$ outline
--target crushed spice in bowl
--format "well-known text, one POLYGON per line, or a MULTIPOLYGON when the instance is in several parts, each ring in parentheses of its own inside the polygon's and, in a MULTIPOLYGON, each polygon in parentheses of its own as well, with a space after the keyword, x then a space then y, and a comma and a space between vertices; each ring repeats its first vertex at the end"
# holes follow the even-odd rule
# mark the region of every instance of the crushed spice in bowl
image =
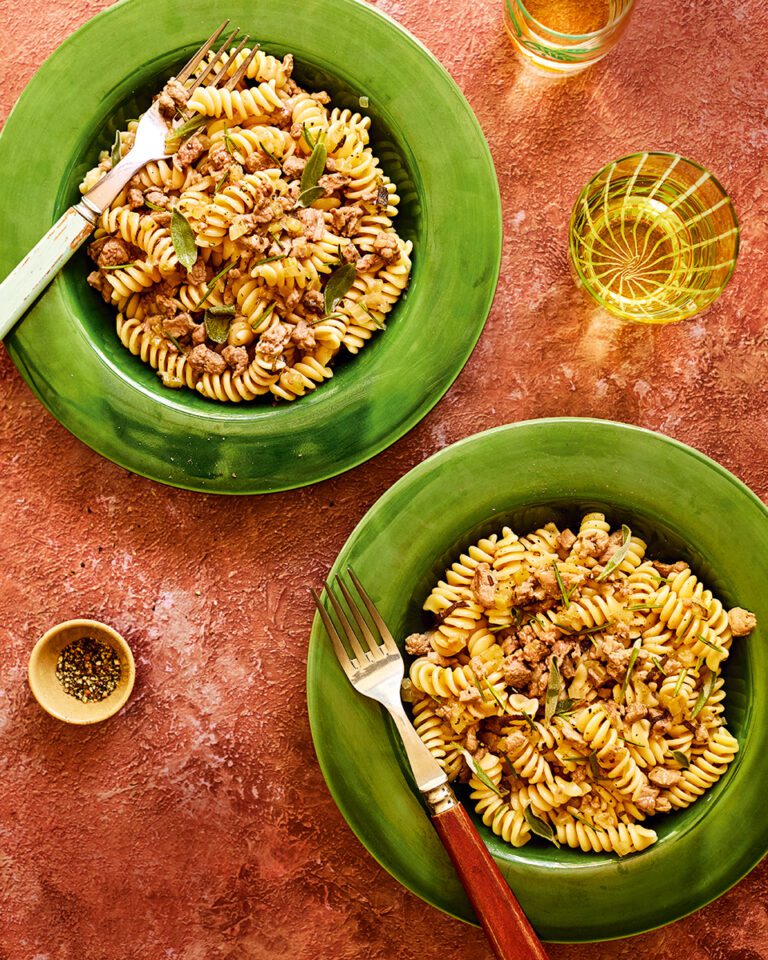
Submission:
POLYGON ((53 717, 72 724, 88 724, 105 720, 123 707, 132 691, 135 677, 135 664, 130 648, 121 635, 107 625, 91 620, 72 620, 57 625, 43 635, 33 649, 29 665, 29 681, 32 692, 40 705, 53 717))

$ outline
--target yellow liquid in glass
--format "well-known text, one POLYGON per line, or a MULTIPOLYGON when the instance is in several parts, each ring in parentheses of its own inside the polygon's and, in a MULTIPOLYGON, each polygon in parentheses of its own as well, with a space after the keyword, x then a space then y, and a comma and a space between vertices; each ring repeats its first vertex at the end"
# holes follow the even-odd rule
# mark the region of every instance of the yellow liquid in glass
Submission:
POLYGON ((697 296, 708 288, 716 251, 712 231, 706 218, 700 218, 701 208, 691 196, 684 198, 685 189, 668 180, 653 197, 643 196, 644 178, 638 178, 633 185, 639 192, 634 196, 626 193, 627 181, 615 180, 608 196, 602 190, 589 199, 580 214, 584 221, 577 257, 585 281, 605 304, 642 318, 668 309, 686 311, 697 307, 697 296))
POLYGON ((559 33, 573 35, 590 33, 603 29, 612 19, 611 0, 523 0, 524 5, 529 14, 545 27, 559 33))

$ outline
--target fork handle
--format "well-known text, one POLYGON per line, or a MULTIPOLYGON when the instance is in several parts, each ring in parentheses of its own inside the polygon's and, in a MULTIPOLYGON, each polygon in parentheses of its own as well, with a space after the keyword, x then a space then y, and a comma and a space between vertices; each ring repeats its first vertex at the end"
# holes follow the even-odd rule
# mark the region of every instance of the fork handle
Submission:
POLYGON ((427 795, 435 828, 452 861, 493 950, 498 960, 547 960, 547 956, 540 941, 465 810, 447 786, 427 795))
POLYGON ((33 302, 95 228, 95 213, 81 203, 68 209, 26 256, 0 284, 0 340, 4 338, 33 302))

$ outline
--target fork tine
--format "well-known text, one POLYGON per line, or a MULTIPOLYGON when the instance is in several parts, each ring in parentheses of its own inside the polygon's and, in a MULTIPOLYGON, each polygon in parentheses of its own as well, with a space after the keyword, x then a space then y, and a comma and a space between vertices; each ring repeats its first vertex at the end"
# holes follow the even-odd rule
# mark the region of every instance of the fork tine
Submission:
POLYGON ((217 88, 226 75, 229 68, 235 62, 237 57, 240 53, 249 39, 247 34, 236 48, 223 63, 216 75, 209 84, 217 88))
POLYGON ((244 76, 249 66, 255 57, 259 50, 259 46, 257 43, 253 48, 248 56, 243 62, 236 72, 230 79, 225 86, 225 89, 229 90, 233 90, 244 76))
POLYGON ((342 594, 370 649, 375 659, 382 659, 383 655, 380 648, 379 642, 376 640, 357 605, 341 578, 337 576, 336 583, 342 594))
POLYGON ((239 27, 237 27, 224 42, 204 70, 194 81, 192 85, 188 89, 190 93, 202 84, 220 61, 225 52, 237 35, 239 31, 239 27))
POLYGON ((314 588, 310 588, 315 604, 325 628, 331 639, 338 660, 350 680, 354 672, 354 668, 332 621, 314 588))
POLYGON ((392 635, 368 594, 363 587, 353 569, 348 566, 347 572, 370 615, 381 635, 387 650, 391 653, 400 655, 400 651, 396 644, 392 635))
POLYGON ((185 82, 191 75, 194 70, 206 55, 221 34, 230 22, 227 18, 198 50, 182 69, 176 78, 180 82, 185 82))
POLYGON ((336 615, 341 625, 347 639, 352 647, 360 668, 365 667, 370 661, 363 648, 343 609, 329 586, 326 582, 325 587, 329 599, 336 615))

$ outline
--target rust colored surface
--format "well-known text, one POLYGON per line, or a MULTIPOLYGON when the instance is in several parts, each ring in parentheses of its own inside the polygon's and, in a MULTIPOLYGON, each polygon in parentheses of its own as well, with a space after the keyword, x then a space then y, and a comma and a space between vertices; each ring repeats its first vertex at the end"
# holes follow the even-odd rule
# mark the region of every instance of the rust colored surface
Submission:
MULTIPOLYGON (((486 132, 498 167, 505 213, 506 243, 501 285, 488 326, 473 356, 449 395, 410 435, 370 463, 312 489, 257 499, 229 500, 183 493, 125 473, 77 442, 39 406, 3 352, 0 356, 0 569, 0 959, 5 960, 358 960, 483 960, 491 955, 482 934, 432 910, 398 886, 359 846, 329 797, 313 755, 304 698, 305 651, 311 614, 304 587, 321 579, 358 518, 390 484, 427 455, 473 432, 507 421, 560 414, 604 417, 640 424, 698 446, 768 498, 768 338, 765 331, 768 76, 765 68, 768 10, 763 0, 641 0, 626 36, 612 56, 583 76, 555 85, 524 76, 503 34, 499 0, 381 0, 380 5, 429 45, 464 89, 486 132), (676 327, 645 329, 602 324, 572 284, 567 262, 565 221, 579 188, 605 161, 640 148, 677 149, 716 172, 733 197, 744 230, 740 263, 728 292, 707 314, 676 327), (127 636, 137 656, 137 689, 125 713, 98 729, 67 729, 38 710, 24 680, 33 641, 51 624, 78 615, 106 620, 127 636)), ((768 866, 764 864, 723 898, 691 917, 634 941, 550 948, 553 960, 610 960, 638 956, 667 960, 754 960, 768 957, 768 866)), ((76 27, 107 4, 95 0, 4 0, 0 104, 4 116, 40 62, 76 27)))

